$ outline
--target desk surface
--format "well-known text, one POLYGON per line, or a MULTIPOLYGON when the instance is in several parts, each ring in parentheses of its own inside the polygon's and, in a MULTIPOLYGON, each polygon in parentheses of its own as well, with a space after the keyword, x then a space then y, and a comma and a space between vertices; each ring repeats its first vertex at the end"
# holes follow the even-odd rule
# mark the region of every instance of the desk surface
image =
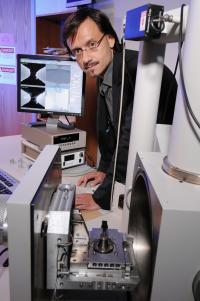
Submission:
MULTIPOLYGON (((22 180, 27 171, 33 163, 21 154, 21 136, 19 135, 12 136, 0 137, 0 147, 1 151, 0 162, 0 167, 10 174, 18 180, 22 180)), ((107 220, 110 228, 120 228, 121 222, 121 210, 117 209, 117 205, 114 205, 115 210, 113 212, 104 210, 100 210, 91 212, 85 212, 83 213, 86 223, 89 230, 94 227, 101 227, 101 220, 107 220)), ((8 268, 4 268, 0 267, 0 301, 10 301, 9 286, 9 272, 8 268)), ((62 180, 63 183, 76 183, 78 179, 79 175, 89 171, 87 167, 81 167, 73 170, 73 172, 69 170, 64 170, 62 180)), ((114 193, 114 200, 118 198, 118 196, 123 190, 123 185, 118 184, 116 187, 114 193)), ((92 187, 77 187, 77 193, 92 192, 92 187)))
MULTIPOLYGON (((0 162, 0 167, 10 174, 18 180, 22 180, 27 171, 33 163, 33 162, 24 157, 21 153, 21 135, 15 135, 11 136, 0 137, 0 147, 1 151, 0 162)), ((117 206, 114 206, 115 210, 112 212, 104 210, 98 210, 98 212, 94 212, 89 214, 85 214, 86 219, 86 223, 90 231, 90 227, 100 227, 101 221, 105 218, 109 220, 109 227, 118 228, 121 223, 121 211, 117 210, 117 206)), ((81 166, 71 169, 63 170, 62 183, 71 183, 76 184, 79 177, 83 174, 89 171, 89 167, 85 166, 81 166)), ((119 194, 123 192, 124 186, 118 183, 115 187, 114 196, 114 200, 117 199, 119 194)), ((93 193, 93 188, 89 186, 85 187, 77 187, 77 193, 93 193)))

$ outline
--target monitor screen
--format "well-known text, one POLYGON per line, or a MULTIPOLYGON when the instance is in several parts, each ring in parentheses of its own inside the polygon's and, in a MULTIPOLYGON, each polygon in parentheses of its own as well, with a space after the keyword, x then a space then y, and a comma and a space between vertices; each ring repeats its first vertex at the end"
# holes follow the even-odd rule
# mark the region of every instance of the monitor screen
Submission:
POLYGON ((18 111, 22 112, 55 114, 58 115, 69 115, 82 116, 84 109, 84 97, 85 79, 83 71, 80 68, 76 61, 70 60, 66 57, 62 56, 42 55, 29 55, 17 54, 17 96, 18 103, 17 107, 18 111))
POLYGON ((90 4, 94 3, 93 2, 93 0, 66 0, 66 8, 71 7, 83 5, 90 4))

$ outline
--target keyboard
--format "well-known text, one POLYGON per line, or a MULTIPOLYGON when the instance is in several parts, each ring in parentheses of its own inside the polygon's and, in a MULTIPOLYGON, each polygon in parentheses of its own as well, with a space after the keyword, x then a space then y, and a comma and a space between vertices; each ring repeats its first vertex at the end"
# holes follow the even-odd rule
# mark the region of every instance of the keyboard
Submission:
POLYGON ((7 201, 17 186, 19 182, 18 180, 17 180, 9 174, 2 169, 0 167, 0 230, 3 225, 6 214, 7 201))
POLYGON ((10 196, 16 188, 19 182, 18 180, 17 180, 9 174, 2 169, 0 167, 0 231, 3 226, 4 221, 5 223, 5 217, 7 216, 6 211, 7 213, 7 200, 8 200, 10 196))
POLYGON ((1 245, 2 235, 1 231, 3 227, 3 225, 7 216, 6 211, 7 213, 7 201, 17 186, 19 182, 19 181, 9 174, 2 169, 0 167, 0 267, 4 267, 8 266, 8 255, 7 248, 4 247, 6 246, 1 245))
POLYGON ((19 181, 17 180, 9 174, 0 168, 0 200, 6 197, 6 198, 9 197, 18 185, 19 181))

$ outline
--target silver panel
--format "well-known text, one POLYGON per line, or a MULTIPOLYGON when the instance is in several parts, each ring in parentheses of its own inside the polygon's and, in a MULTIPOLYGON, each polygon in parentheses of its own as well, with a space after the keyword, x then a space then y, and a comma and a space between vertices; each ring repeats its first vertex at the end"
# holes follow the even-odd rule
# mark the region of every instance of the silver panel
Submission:
POLYGON ((68 130, 56 127, 45 127, 47 126, 39 127, 31 127, 30 125, 26 124, 22 124, 21 127, 22 133, 22 137, 28 141, 36 145, 41 149, 43 149, 46 145, 50 144, 54 144, 54 138, 59 137, 62 139, 74 134, 78 133, 79 135, 79 139, 71 142, 67 142, 61 143, 58 144, 61 149, 61 151, 65 151, 73 149, 82 148, 86 147, 86 132, 78 129, 68 130))
POLYGON ((71 248, 72 243, 71 230, 71 214, 74 202, 75 194, 75 185, 71 185, 61 184, 58 188, 52 199, 52 203, 49 209, 47 225, 46 246, 47 269, 46 278, 46 289, 55 289, 59 273, 63 270, 67 272, 69 268, 69 256, 71 248))
POLYGON ((26 301, 39 300, 40 291, 42 293, 44 286, 44 255, 45 251, 41 237, 41 231, 42 223, 46 215, 51 197, 57 186, 61 181, 61 172, 60 151, 57 146, 46 146, 44 150, 20 183, 8 202, 7 208, 8 216, 8 236, 10 284, 10 301, 26 301))
POLYGON ((133 245, 135 253, 136 262, 141 274, 141 287, 145 284, 145 269, 148 276, 146 279, 149 281, 149 289, 147 294, 143 295, 143 290, 138 289, 132 295, 132 300, 155 301, 165 300, 188 301, 193 301, 192 285, 194 277, 200 269, 200 240, 199 236, 200 222, 200 204, 199 199, 200 191, 200 187, 196 185, 181 182, 166 174, 162 169, 163 156, 159 153, 139 153, 136 166, 137 170, 137 175, 135 179, 136 186, 133 192, 132 202, 130 214, 130 231, 135 236, 133 245), (150 264, 144 265, 145 261, 150 264))

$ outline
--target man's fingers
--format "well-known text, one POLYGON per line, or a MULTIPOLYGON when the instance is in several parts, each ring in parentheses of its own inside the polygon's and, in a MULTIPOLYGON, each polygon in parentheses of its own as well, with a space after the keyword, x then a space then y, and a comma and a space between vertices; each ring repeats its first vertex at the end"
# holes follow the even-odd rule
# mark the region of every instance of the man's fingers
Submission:
POLYGON ((82 195, 77 195, 75 200, 75 204, 78 205, 83 204, 84 203, 84 199, 82 195))
POLYGON ((86 186, 87 182, 88 182, 88 178, 85 176, 83 177, 82 177, 78 180, 77 185, 78 186, 82 185, 85 186, 86 186))
POLYGON ((83 185, 81 186, 86 186, 88 182, 94 179, 95 177, 94 173, 89 173, 85 175, 78 180, 77 185, 78 186, 83 185))
POLYGON ((75 202, 75 206, 84 205, 88 205, 88 196, 91 194, 77 194, 76 197, 75 202))
POLYGON ((86 206, 87 205, 82 204, 78 204, 80 205, 76 204, 75 208, 78 209, 84 210, 86 206))
POLYGON ((82 183, 82 187, 83 185, 85 187, 87 184, 89 180, 88 177, 85 177, 82 183))
POLYGON ((82 184, 83 180, 81 177, 77 182, 77 186, 80 186, 82 184))
POLYGON ((88 206, 84 204, 78 204, 80 205, 76 205, 75 208, 78 209, 83 210, 87 210, 88 208, 88 206))
POLYGON ((92 183, 91 187, 92 186, 93 187, 102 182, 98 179, 95 179, 92 183))
POLYGON ((75 206, 75 208, 82 210, 96 210, 100 209, 100 207, 93 199, 91 194, 87 193, 85 194, 80 194, 76 195, 75 206))
POLYGON ((86 203, 86 197, 85 199, 84 195, 77 195, 76 197, 75 204, 75 208, 83 210, 87 209, 88 205, 87 201, 86 203))
POLYGON ((93 187, 97 185, 97 184, 101 184, 103 181, 105 177, 105 174, 101 172, 99 172, 97 178, 96 176, 92 184, 93 187))

